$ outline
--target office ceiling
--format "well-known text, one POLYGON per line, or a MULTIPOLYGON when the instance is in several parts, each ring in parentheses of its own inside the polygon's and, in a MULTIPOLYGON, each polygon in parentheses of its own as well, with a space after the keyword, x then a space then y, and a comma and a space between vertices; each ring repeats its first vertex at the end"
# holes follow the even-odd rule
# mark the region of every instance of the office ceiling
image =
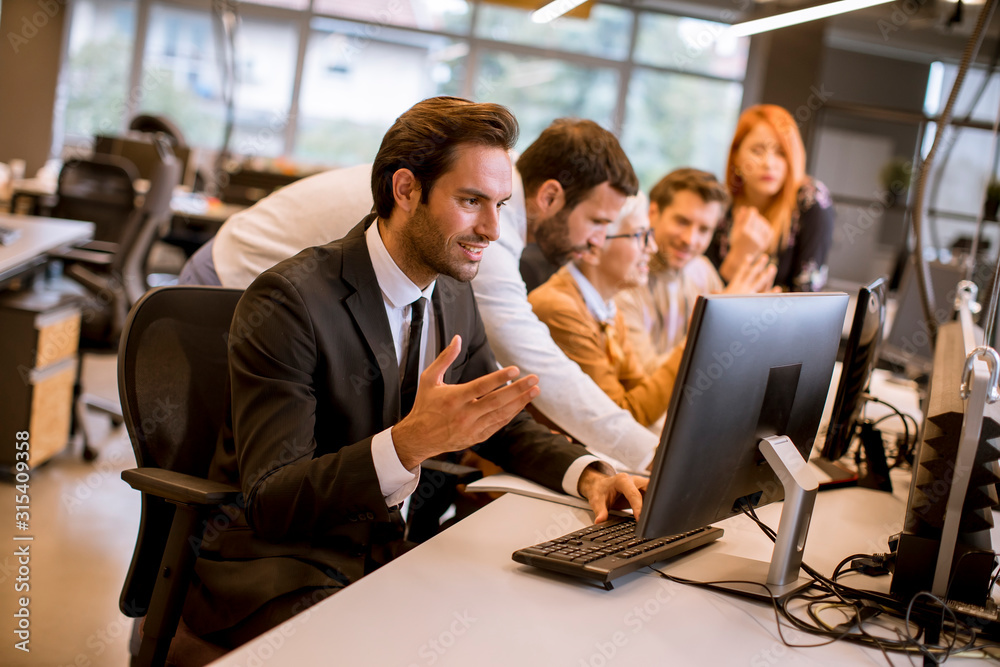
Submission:
MULTIPOLYGON (((861 10, 827 19, 826 42, 833 47, 877 53, 888 56, 923 62, 935 60, 959 60, 983 6, 983 0, 962 3, 961 18, 956 21, 956 0, 896 0, 890 3, 861 10)), ((727 22, 737 22, 825 3, 831 0, 702 0, 693 3, 682 0, 634 0, 633 6, 656 8, 727 22)), ((1000 40, 1000 10, 996 10, 988 30, 986 39, 980 49, 979 62, 988 63, 1000 40)))

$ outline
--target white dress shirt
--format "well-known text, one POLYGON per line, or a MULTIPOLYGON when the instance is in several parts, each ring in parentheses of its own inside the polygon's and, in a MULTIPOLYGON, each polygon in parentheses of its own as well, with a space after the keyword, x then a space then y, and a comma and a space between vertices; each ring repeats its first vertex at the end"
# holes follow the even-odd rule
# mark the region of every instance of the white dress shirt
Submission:
MULTIPOLYGON (((380 287, 395 347, 397 362, 402 368, 409 342, 409 329, 413 302, 422 296, 427 299, 421 336, 421 346, 419 365, 421 372, 435 358, 438 347, 436 319, 431 300, 436 280, 422 291, 408 278, 391 257, 382 240, 378 228, 382 223, 378 221, 372 223, 366 232, 366 240, 374 271, 380 287)), ((382 493, 389 507, 399 504, 417 488, 419 480, 419 466, 408 471, 399 460, 392 440, 391 427, 373 436, 372 453, 374 465, 382 493)), ((400 381, 403 376, 400 368, 400 381)))
MULTIPOLYGON (((410 320, 411 303, 422 296, 428 299, 423 326, 419 367, 422 371, 436 357, 439 346, 435 315, 431 300, 436 281, 422 291, 404 274, 388 253, 378 230, 381 223, 376 221, 366 231, 366 240, 372 263, 382 294, 395 345, 398 364, 402 366, 405 356, 410 320)), ((414 492, 419 482, 419 466, 408 471, 399 460, 392 440, 391 427, 372 437, 372 456, 381 491, 389 507, 397 505, 414 492)), ((562 486, 565 493, 579 497, 579 480, 585 468, 594 463, 600 471, 613 475, 614 469, 593 455, 584 455, 573 461, 564 474, 562 486)))
POLYGON ((598 291, 572 261, 567 266, 569 272, 575 281, 583 297, 586 306, 591 314, 597 321, 602 323, 609 322, 613 323, 617 312, 615 301, 605 301, 598 291))

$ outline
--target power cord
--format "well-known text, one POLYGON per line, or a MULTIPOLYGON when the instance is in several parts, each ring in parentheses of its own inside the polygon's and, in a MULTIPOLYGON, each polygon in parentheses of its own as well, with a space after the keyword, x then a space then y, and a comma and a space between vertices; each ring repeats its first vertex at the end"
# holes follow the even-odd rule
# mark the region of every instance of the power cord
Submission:
MULTIPOLYGON (((830 579, 804 563, 801 568, 814 580, 807 589, 772 600, 779 638, 784 645, 795 649, 824 645, 837 641, 847 641, 880 650, 887 663, 892 665, 889 651, 915 656, 922 656, 925 664, 939 664, 954 656, 984 657, 998 659, 1000 655, 994 652, 1000 645, 979 643, 978 631, 960 618, 943 600, 929 593, 918 593, 907 604, 882 593, 849 587, 837 581, 840 576, 852 571, 875 575, 888 573, 894 562, 894 553, 863 554, 858 553, 841 560, 830 579), (822 642, 814 644, 791 644, 781 631, 785 623, 801 632, 825 638, 822 642), (845 621, 832 625, 821 616, 834 610, 844 615, 845 621), (880 636, 874 633, 876 629, 884 633, 893 633, 895 638, 880 636), (932 607, 922 600, 926 598, 936 604, 932 607), (797 612, 791 607, 801 602, 797 612), (799 615, 803 609, 808 619, 799 615)), ((758 582, 698 582, 675 577, 651 567, 662 577, 679 583, 728 592, 716 585, 726 583, 754 583, 771 593, 767 586, 758 582)), ((775 531, 758 518, 753 507, 744 501, 740 508, 773 542, 776 537, 775 531)))

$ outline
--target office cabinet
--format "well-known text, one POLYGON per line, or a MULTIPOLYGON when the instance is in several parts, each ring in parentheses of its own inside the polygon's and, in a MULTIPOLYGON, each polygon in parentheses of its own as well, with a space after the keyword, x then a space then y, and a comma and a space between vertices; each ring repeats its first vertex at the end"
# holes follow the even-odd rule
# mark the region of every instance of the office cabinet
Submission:
POLYGON ((3 398, 0 402, 0 426, 3 445, 0 449, 0 467, 13 467, 15 460, 14 440, 16 433, 27 430, 30 435, 30 467, 36 467, 63 449, 69 441, 74 387, 77 374, 81 313, 76 297, 52 292, 26 291, 0 295, 0 370, 2 374, 3 398))

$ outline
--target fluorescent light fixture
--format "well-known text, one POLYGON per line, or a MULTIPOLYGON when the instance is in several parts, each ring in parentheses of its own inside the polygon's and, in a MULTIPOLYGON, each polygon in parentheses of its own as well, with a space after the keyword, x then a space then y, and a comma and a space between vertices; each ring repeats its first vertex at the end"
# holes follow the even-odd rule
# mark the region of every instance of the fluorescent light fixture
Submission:
POLYGON ((531 20, 536 23, 547 23, 561 16, 567 12, 586 2, 586 0, 554 0, 531 14, 531 20))
MULTIPOLYGON (((803 23, 891 2, 893 0, 840 0, 822 5, 789 12, 782 14, 735 24, 729 28, 728 33, 735 37, 748 36, 803 23)), ((543 11, 552 5, 548 5, 538 11, 543 11)))

